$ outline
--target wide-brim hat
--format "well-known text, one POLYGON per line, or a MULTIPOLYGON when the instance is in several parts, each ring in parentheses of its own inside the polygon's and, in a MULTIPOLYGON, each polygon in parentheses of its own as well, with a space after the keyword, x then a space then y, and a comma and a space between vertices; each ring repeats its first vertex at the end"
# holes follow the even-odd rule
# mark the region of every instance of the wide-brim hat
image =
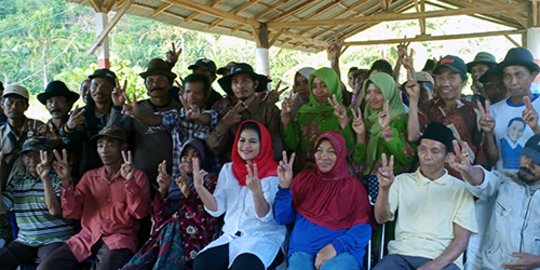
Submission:
POLYGON ((532 72, 536 72, 540 71, 540 67, 534 62, 534 59, 530 51, 525 48, 520 47, 516 48, 513 48, 508 51, 503 61, 499 63, 499 67, 502 71, 506 67, 514 65, 524 66, 532 72))
POLYGON ((466 64, 468 73, 471 73, 471 70, 474 65, 479 64, 484 64, 488 66, 489 67, 491 67, 498 64, 497 63, 495 57, 491 54, 487 52, 481 52, 477 53, 472 62, 470 62, 466 64))
POLYGON ((145 79, 149 76, 154 75, 163 75, 167 77, 171 81, 173 81, 177 76, 175 73, 171 72, 171 65, 163 60, 158 58, 154 58, 148 63, 146 71, 139 74, 143 79, 145 79))
POLYGON ((127 142, 127 137, 125 131, 121 128, 115 125, 111 125, 105 127, 97 134, 91 137, 91 140, 97 140, 102 137, 106 137, 119 140, 123 142, 127 142))
POLYGON ((37 98, 42 105, 46 105, 46 102, 48 98, 58 96, 62 96, 66 97, 67 101, 71 103, 73 103, 78 100, 80 94, 70 91, 64 82, 60 81, 51 81, 47 86, 44 92, 37 95, 37 98))
POLYGON ((532 136, 532 137, 528 139, 522 151, 522 155, 524 155, 531 159, 536 165, 540 165, 540 134, 537 134, 532 136))
POLYGON ((188 65, 188 69, 193 70, 199 67, 206 69, 212 73, 215 74, 217 69, 216 64, 211 60, 206 58, 202 58, 200 59, 199 59, 193 64, 189 66, 188 65))
POLYGON ((500 69, 496 66, 492 66, 481 76, 479 77, 478 81, 482 83, 486 83, 491 77, 498 77, 502 79, 502 74, 501 69, 500 69))
POLYGON ((229 95, 234 95, 231 86, 231 82, 233 77, 239 74, 248 74, 255 80, 259 82, 255 90, 257 92, 262 92, 267 90, 267 84, 272 81, 265 76, 260 74, 255 73, 253 67, 246 63, 239 63, 231 67, 229 75, 219 79, 218 82, 222 89, 229 95))

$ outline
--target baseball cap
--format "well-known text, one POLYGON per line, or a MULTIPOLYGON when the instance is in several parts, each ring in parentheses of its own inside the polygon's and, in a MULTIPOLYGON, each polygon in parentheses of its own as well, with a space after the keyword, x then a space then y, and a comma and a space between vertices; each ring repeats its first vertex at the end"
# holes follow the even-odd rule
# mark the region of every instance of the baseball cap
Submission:
POLYGON ((211 73, 215 74, 217 69, 216 64, 211 60, 206 58, 203 58, 199 59, 193 64, 188 67, 188 69, 193 70, 199 67, 209 70, 211 73))
POLYGON ((47 138, 43 136, 34 136, 34 137, 27 138, 23 144, 22 150, 18 153, 22 155, 29 152, 44 150, 42 151, 51 151, 51 146, 47 138))
POLYGON ((108 69, 104 68, 105 69, 99 69, 95 70, 93 74, 87 77, 90 79, 96 78, 99 77, 107 79, 113 86, 116 86, 116 81, 117 77, 115 73, 108 69))
POLYGON ((6 86, 3 93, 2 97, 5 97, 9 95, 17 95, 22 97, 28 100, 29 98, 29 94, 28 89, 18 84, 11 84, 7 86, 6 86))
POLYGON ((441 68, 447 68, 451 70, 456 73, 460 74, 461 77, 464 81, 467 77, 467 67, 464 62, 461 58, 453 55, 447 55, 438 61, 434 70, 433 69, 433 74, 437 74, 439 73, 441 68))
POLYGON ((535 164, 540 165, 540 134, 536 134, 531 137, 526 143, 522 151, 522 155, 524 155, 531 159, 535 164))

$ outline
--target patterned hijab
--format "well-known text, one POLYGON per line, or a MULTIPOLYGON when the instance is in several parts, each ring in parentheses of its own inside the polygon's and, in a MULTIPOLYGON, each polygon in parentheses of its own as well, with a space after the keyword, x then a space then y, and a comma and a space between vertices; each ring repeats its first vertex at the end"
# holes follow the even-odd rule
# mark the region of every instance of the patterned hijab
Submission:
POLYGON ((324 67, 317 70, 312 73, 309 79, 310 99, 308 103, 302 106, 299 111, 301 113, 309 113, 325 111, 333 112, 333 107, 329 104, 323 104, 319 102, 313 94, 313 81, 315 77, 321 80, 327 86, 328 92, 330 98, 334 95, 336 95, 337 101, 342 104, 342 85, 337 73, 331 68, 324 67))
POLYGON ((371 208, 368 202, 367 192, 359 179, 351 175, 348 169, 346 157, 347 157, 347 152, 345 140, 341 134, 332 131, 328 131, 320 135, 315 145, 315 150, 323 140, 328 140, 334 148, 337 156, 336 161, 333 167, 330 171, 325 173, 321 172, 317 166, 306 170, 294 177, 291 186, 291 190, 293 201, 293 207, 303 216, 312 222, 321 226, 335 230, 344 229, 348 229, 356 225, 364 223, 369 221, 371 208))
MULTIPOLYGON (((397 116, 406 113, 404 106, 399 95, 400 94, 395 81, 388 73, 380 72, 368 78, 364 85, 364 97, 366 94, 368 86, 372 83, 376 85, 380 90, 386 103, 387 100, 389 104, 389 110, 391 121, 397 116)), ((370 172, 374 163, 378 159, 377 155, 377 146, 378 142, 376 138, 380 137, 382 133, 382 129, 378 121, 378 113, 383 109, 376 110, 372 108, 366 103, 364 111, 364 116, 366 127, 369 133, 369 137, 374 139, 369 139, 367 150, 367 163, 366 172, 370 172)))

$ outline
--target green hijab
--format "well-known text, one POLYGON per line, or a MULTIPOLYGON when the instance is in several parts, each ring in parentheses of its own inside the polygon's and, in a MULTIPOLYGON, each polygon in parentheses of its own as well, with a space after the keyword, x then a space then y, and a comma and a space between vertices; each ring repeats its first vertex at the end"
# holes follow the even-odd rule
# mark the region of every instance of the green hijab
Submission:
POLYGON ((323 104, 319 102, 313 94, 313 81, 316 76, 318 78, 327 85, 328 92, 330 99, 334 95, 336 96, 337 100, 340 104, 343 104, 342 97, 342 89, 341 82, 336 72, 332 68, 324 67, 319 69, 318 69, 312 73, 309 79, 309 85, 310 93, 309 102, 301 107, 299 110, 300 113, 306 113, 323 112, 327 111, 329 112, 333 111, 333 107, 329 103, 323 104))
MULTIPOLYGON (((364 96, 365 98, 368 86, 372 83, 376 85, 380 90, 386 103, 387 100, 389 104, 390 122, 397 116, 406 113, 404 106, 399 95, 400 93, 397 87, 397 85, 393 77, 388 74, 383 72, 380 72, 368 78, 364 86, 364 96)), ((371 171, 374 164, 377 159, 377 148, 378 140, 373 138, 377 138, 382 134, 382 129, 378 121, 378 114, 382 109, 377 110, 373 109, 368 105, 366 104, 364 112, 364 117, 367 130, 368 130, 370 139, 367 148, 367 174, 371 171)))

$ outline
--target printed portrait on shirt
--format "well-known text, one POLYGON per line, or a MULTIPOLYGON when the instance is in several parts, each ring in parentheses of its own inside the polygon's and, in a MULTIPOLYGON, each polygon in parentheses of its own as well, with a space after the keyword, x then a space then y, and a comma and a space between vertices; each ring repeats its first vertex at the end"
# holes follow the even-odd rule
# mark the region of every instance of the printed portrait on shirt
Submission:
POLYGON ((520 163, 520 158, 523 147, 525 143, 523 136, 526 126, 525 121, 521 117, 511 118, 507 125, 506 134, 500 141, 501 149, 501 155, 503 162, 503 169, 519 169, 520 163))

